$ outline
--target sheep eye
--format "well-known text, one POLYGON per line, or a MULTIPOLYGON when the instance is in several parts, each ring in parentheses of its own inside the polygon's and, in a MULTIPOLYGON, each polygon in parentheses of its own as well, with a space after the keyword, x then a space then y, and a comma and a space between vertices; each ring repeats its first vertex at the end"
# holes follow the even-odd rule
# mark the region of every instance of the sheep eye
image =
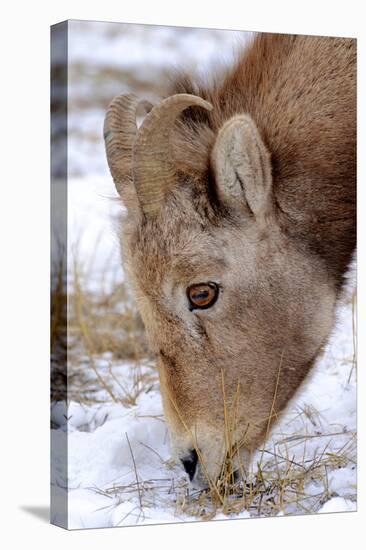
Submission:
POLYGON ((216 301, 218 297, 219 293, 219 288, 217 284, 213 282, 209 282, 205 283, 201 283, 192 285, 187 288, 187 295, 190 305, 190 310, 197 309, 205 309, 211 307, 216 301))

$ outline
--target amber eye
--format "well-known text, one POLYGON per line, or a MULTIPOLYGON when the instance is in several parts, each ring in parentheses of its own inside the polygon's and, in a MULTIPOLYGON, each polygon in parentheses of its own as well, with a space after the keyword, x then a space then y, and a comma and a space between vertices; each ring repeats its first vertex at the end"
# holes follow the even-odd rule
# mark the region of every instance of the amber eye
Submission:
POLYGON ((218 297, 219 293, 219 288, 217 284, 213 282, 208 282, 206 283, 201 283, 192 285, 187 288, 187 294, 190 304, 190 309, 205 309, 211 307, 216 301, 218 297))

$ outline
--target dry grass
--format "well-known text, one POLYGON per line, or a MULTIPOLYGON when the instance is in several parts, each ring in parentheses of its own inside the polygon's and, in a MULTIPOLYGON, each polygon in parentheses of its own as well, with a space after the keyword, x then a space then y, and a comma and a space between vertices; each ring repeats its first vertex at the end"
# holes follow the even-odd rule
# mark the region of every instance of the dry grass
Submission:
POLYGON ((78 263, 75 253, 69 275, 73 283, 68 285, 64 266, 61 261, 53 273, 53 279, 51 301, 51 344, 52 356, 51 375, 52 401, 73 400, 80 402, 91 403, 100 399, 100 389, 105 390, 108 398, 125 406, 134 405, 139 394, 145 391, 156 382, 156 376, 142 367, 149 357, 143 324, 130 295, 127 285, 120 281, 113 282, 109 287, 105 283, 105 273, 101 273, 97 282, 98 291, 89 288, 92 275, 92 262, 86 267, 78 263), (135 365, 132 382, 127 386, 114 374, 114 362, 131 361, 135 365), (108 357, 108 368, 102 370, 96 366, 96 358, 108 357))
MULTIPOLYGON (((215 484, 211 480, 209 488, 205 490, 194 490, 183 476, 176 478, 172 476, 146 480, 141 479, 135 466, 135 480, 125 485, 118 484, 104 490, 94 489, 98 493, 111 498, 111 508, 129 500, 137 503, 127 515, 134 514, 137 522, 148 517, 150 508, 170 509, 175 508, 177 519, 191 517, 203 520, 214 519, 219 514, 234 518, 244 511, 249 512, 252 517, 269 517, 273 516, 315 513, 326 502, 335 495, 330 491, 328 485, 328 475, 332 470, 352 464, 355 469, 356 435, 350 431, 347 435, 347 442, 336 453, 327 451, 327 444, 311 459, 304 459, 298 462, 291 459, 291 448, 286 443, 278 444, 274 452, 264 448, 263 453, 265 457, 261 464, 257 463, 246 475, 246 480, 234 482, 232 472, 227 465, 220 478, 215 484), (307 491, 307 483, 316 484, 316 491, 307 491)), ((299 443, 306 447, 307 435, 299 436, 299 443)), ((345 498, 356 501, 356 486, 354 491, 345 498)), ((324 439, 330 438, 336 434, 324 434, 324 439)), ((120 519, 121 526, 127 516, 120 519)))
MULTIPOLYGON (((320 452, 310 460, 305 458, 299 462, 291 459, 291 450, 286 444, 276 445, 273 452, 264 445, 262 452, 265 459, 252 466, 245 476, 245 482, 241 481, 233 482, 233 474, 229 461, 216 484, 213 491, 212 486, 206 491, 200 491, 187 495, 177 503, 179 509, 186 514, 206 519, 214 518, 219 512, 229 516, 234 516, 244 511, 250 512, 252 516, 275 516, 281 513, 285 515, 289 514, 314 513, 333 495, 329 492, 327 480, 329 471, 351 464, 356 465, 356 435, 353 431, 345 434, 348 439, 346 444, 336 452, 328 452, 326 443, 320 452), (308 482, 318 482, 319 490, 315 493, 305 491, 305 487, 308 482)), ((311 436, 299 435, 299 441, 305 448, 306 442, 311 436)), ((336 436, 338 434, 325 434, 324 439, 336 436)), ((356 497, 354 493, 346 496, 353 501, 356 497)))
MULTIPOLYGON (((210 520, 221 514, 230 517, 235 517, 244 512, 249 512, 252 517, 303 514, 315 513, 326 502, 336 494, 329 489, 328 474, 338 468, 356 468, 356 434, 353 430, 347 431, 314 434, 302 433, 285 433, 266 441, 257 454, 259 458, 251 466, 248 472, 240 462, 240 449, 245 443, 245 436, 239 444, 232 444, 236 427, 236 415, 237 395, 230 408, 226 403, 224 376, 222 376, 222 388, 225 425, 225 438, 226 458, 217 481, 209 478, 203 457, 197 444, 195 447, 208 485, 206 490, 195 490, 183 476, 144 480, 139 476, 134 459, 135 481, 125 485, 115 485, 104 491, 98 491, 108 497, 114 497, 112 507, 131 498, 138 495, 138 503, 127 515, 120 520, 120 525, 131 514, 136 517, 137 522, 148 517, 148 510, 155 506, 168 509, 174 506, 178 518, 195 517, 202 520, 210 520), (343 443, 335 450, 330 448, 331 439, 341 436, 343 443), (308 453, 308 446, 317 439, 316 451, 308 453), (234 473, 238 466, 235 459, 239 461, 240 476, 237 482, 234 473), (297 456, 301 455, 301 459, 295 459, 295 450, 297 456), (308 489, 309 484, 313 486, 312 490, 308 489)), ((296 420, 302 419, 305 427, 307 422, 316 425, 319 414, 313 407, 308 406, 298 409, 296 420)), ((352 501, 356 501, 356 486, 349 494, 344 496, 352 501)), ((271 414, 275 414, 275 394, 271 414)), ((166 463, 165 466, 168 471, 171 464, 166 463)), ((190 432, 193 442, 195 435, 190 432)), ((268 439, 271 431, 267 429, 268 439)))
MULTIPOLYGON (((273 445, 269 445, 270 425, 276 415, 275 409, 277 386, 274 393, 272 406, 267 425, 266 439, 258 453, 259 459, 246 470, 240 460, 240 451, 245 445, 245 435, 239 443, 233 444, 233 439, 237 426, 236 414, 237 396, 235 396, 230 410, 226 401, 224 378, 222 373, 222 389, 225 426, 225 449, 226 459, 217 480, 210 479, 202 455, 196 445, 196 450, 208 486, 207 490, 186 493, 177 500, 178 511, 205 519, 212 519, 219 513, 234 517, 244 511, 250 512, 254 516, 271 516, 291 514, 314 513, 328 500, 333 496, 328 487, 328 471, 351 465, 356 468, 356 432, 346 431, 314 435, 305 433, 282 435, 273 445), (347 440, 336 452, 328 450, 331 438, 342 436, 347 440), (309 458, 306 451, 307 443, 317 437, 320 444, 313 457, 309 458), (305 488, 308 482, 317 482, 320 489, 315 493, 308 493, 305 488), (302 460, 294 460, 294 446, 303 448, 302 460), (234 476, 239 465, 239 476, 234 476)), ((318 413, 314 409, 307 407, 299 411, 299 416, 304 416, 304 423, 318 413)), ((356 492, 347 496, 352 500, 356 500, 356 492)), ((278 381, 281 368, 281 364, 278 373, 278 381)))

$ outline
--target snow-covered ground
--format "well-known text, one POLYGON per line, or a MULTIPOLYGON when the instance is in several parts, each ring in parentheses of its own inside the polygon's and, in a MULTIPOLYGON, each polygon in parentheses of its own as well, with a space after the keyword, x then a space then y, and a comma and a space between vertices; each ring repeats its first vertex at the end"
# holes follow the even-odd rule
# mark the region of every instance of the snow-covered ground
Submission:
MULTIPOLYGON (((63 402, 52 402, 52 438, 54 449, 65 447, 67 433, 68 459, 66 468, 63 462, 65 452, 54 453, 52 480, 54 492, 62 497, 68 486, 68 522, 70 528, 95 527, 200 520, 210 514, 210 502, 191 487, 182 468, 171 460, 167 429, 163 414, 157 374, 153 364, 147 359, 138 362, 117 360, 110 352, 94 357, 95 368, 117 397, 115 402, 101 385, 90 400, 63 402)), ((229 63, 239 45, 249 39, 249 34, 224 31, 78 22, 70 22, 69 53, 68 236, 69 258, 76 256, 78 261, 89 273, 87 290, 93 292, 107 291, 124 278, 114 229, 121 208, 105 160, 102 130, 105 108, 114 95, 131 90, 155 102, 163 91, 167 75, 174 67, 202 73, 229 63), (101 273, 104 287, 100 289, 101 273)), ((280 424, 275 427, 264 450, 259 451, 253 462, 254 477, 258 463, 269 481, 258 498, 267 503, 262 512, 257 499, 248 510, 241 511, 236 517, 252 517, 269 514, 271 499, 276 501, 275 515, 355 510, 356 506, 355 434, 356 430, 356 371, 353 367, 354 347, 351 303, 349 299, 338 307, 338 318, 332 339, 309 380, 297 395, 280 424), (284 500, 279 505, 272 471, 278 469, 279 478, 291 480, 283 491, 284 500)), ((87 357, 80 356, 78 368, 91 379, 96 379, 87 357)), ((228 517, 219 509, 214 518, 221 519, 228 517)), ((51 519, 57 523, 57 509, 51 519)))

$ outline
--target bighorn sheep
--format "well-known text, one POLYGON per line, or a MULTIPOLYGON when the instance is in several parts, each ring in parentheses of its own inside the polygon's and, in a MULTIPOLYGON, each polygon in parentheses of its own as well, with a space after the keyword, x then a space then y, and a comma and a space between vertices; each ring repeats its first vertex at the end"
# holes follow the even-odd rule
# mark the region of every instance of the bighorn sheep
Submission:
POLYGON ((178 78, 169 96, 150 110, 138 131, 135 118, 139 101, 133 94, 115 97, 107 112, 104 129, 108 163, 117 189, 128 211, 121 227, 122 254, 159 370, 164 409, 170 430, 172 446, 190 476, 200 482, 217 479, 229 453, 236 471, 248 465, 252 451, 264 441, 269 429, 303 382, 326 342, 334 321, 334 310, 355 245, 356 113, 356 41, 352 39, 285 35, 258 34, 241 55, 230 72, 210 87, 202 87, 186 77, 178 78))

